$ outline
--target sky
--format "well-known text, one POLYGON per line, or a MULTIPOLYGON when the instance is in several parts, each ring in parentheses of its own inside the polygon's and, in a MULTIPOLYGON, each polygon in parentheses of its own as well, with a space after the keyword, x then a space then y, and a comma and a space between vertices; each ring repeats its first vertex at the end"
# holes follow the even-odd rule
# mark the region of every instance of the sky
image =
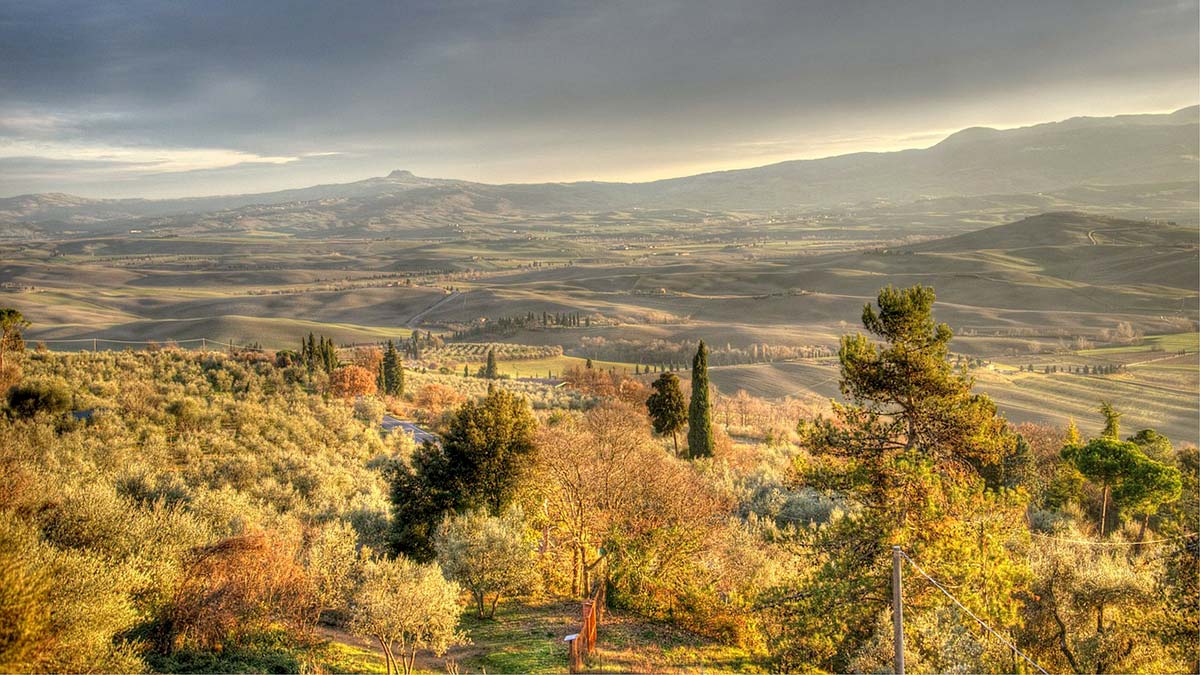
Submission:
POLYGON ((1011 127, 1078 116, 1172 111, 1200 101, 1200 0, 810 1, 607 0, 594 2, 477 0, 197 1, 0 0, 0 197, 33 192, 66 192, 94 197, 161 197, 254 192, 360 179, 404 168, 420 175, 497 183, 590 180, 638 181, 859 151, 927 147, 956 130, 971 126, 1011 127))

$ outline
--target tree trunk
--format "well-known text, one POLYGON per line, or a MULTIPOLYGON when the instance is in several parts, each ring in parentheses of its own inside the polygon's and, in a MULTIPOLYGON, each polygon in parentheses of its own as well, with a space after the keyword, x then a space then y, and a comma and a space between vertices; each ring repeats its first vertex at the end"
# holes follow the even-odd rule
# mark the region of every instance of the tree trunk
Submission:
POLYGON ((1148 527, 1148 522, 1151 514, 1147 512, 1144 517, 1140 526, 1138 537, 1138 544, 1135 548, 1135 551, 1140 550, 1142 543, 1145 539, 1145 534, 1148 527))
POLYGON ((404 671, 405 675, 411 675, 414 669, 415 663, 416 646, 414 644, 409 650, 407 657, 402 656, 402 659, 407 658, 404 671))
POLYGON ((377 639, 381 646, 381 650, 384 654, 386 671, 387 675, 392 675, 392 663, 389 654, 387 644, 381 636, 376 636, 377 639))
POLYGON ((500 593, 497 593, 494 597, 491 603, 489 615, 489 618, 494 618, 496 610, 497 605, 500 598, 500 593))
POLYGON ((677 458, 679 455, 679 448, 677 438, 677 431, 672 431, 672 436, 674 447, 674 453, 677 458))
POLYGON ((484 609, 484 594, 481 592, 474 592, 477 604, 477 612, 479 618, 485 618, 484 609))
POLYGON ((1107 508, 1109 497, 1109 485, 1105 483, 1102 494, 1102 511, 1100 521, 1100 534, 1101 538, 1105 537, 1107 521, 1107 508))
POLYGON ((580 575, 579 570, 579 550, 578 546, 572 546, 572 595, 578 595, 579 589, 579 579, 580 575))

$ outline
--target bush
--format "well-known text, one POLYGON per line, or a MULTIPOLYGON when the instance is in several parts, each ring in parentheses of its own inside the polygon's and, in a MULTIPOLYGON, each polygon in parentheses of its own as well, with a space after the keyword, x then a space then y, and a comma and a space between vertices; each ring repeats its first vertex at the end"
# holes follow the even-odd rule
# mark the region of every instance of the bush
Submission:
POLYGON ((42 381, 30 381, 16 385, 8 391, 7 404, 10 414, 19 418, 31 418, 39 414, 60 415, 69 411, 71 407, 71 395, 66 383, 61 381, 44 380, 42 381))

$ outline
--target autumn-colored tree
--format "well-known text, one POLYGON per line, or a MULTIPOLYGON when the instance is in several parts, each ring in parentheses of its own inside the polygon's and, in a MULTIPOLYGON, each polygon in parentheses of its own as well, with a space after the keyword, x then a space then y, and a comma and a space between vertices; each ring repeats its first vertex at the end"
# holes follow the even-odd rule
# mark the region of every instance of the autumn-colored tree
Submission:
POLYGON ((296 547, 282 538, 257 532, 246 535, 227 538, 194 551, 168 608, 166 616, 158 626, 157 644, 163 653, 169 653, 188 643, 207 648, 216 648, 222 643, 265 627, 275 620, 296 624, 311 615, 313 602, 303 568, 296 562, 296 547))
POLYGON ((414 395, 413 404, 418 416, 426 422, 434 422, 440 419, 449 410, 465 402, 465 396, 457 390, 448 386, 434 382, 432 382, 421 387, 414 395))
POLYGON ((0 309, 0 374, 4 373, 6 364, 5 355, 9 352, 20 352, 24 350, 24 341, 22 335, 22 331, 30 326, 30 322, 26 320, 19 310, 4 307, 0 309))
POLYGON ((368 396, 376 393, 376 378, 371 372, 360 366, 351 365, 337 368, 330 375, 330 392, 335 396, 343 398, 351 398, 359 396, 368 396))

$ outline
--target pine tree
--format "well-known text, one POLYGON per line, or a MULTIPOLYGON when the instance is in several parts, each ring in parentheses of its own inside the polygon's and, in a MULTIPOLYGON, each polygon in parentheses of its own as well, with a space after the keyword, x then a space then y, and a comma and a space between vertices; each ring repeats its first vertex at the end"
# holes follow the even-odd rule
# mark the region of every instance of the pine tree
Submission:
POLYGON ((688 435, 688 458, 709 457, 713 455, 714 447, 707 367, 707 349, 702 339, 694 356, 692 368, 692 390, 691 401, 688 413, 689 426, 688 435))
POLYGON ((589 370, 593 369, 594 367, 593 363, 591 358, 587 358, 585 365, 585 368, 589 370))

